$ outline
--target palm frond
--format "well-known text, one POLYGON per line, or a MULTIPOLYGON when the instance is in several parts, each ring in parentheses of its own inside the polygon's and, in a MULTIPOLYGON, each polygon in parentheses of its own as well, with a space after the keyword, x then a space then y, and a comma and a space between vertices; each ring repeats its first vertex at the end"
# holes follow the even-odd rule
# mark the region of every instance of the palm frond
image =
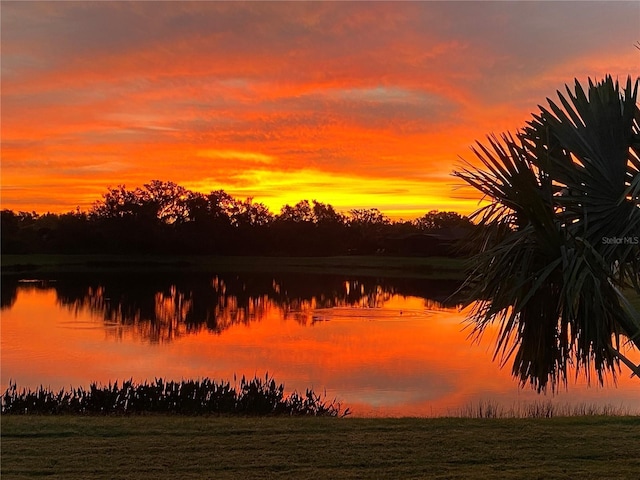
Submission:
POLYGON ((632 84, 630 77, 622 93, 618 84, 609 77, 596 85, 590 79, 587 93, 576 80, 573 93, 567 86, 566 96, 558 91, 559 103, 548 100, 549 108, 542 108, 518 135, 489 136, 486 145, 479 142, 472 150, 485 169, 478 169, 469 164, 453 174, 485 194, 492 202, 474 214, 480 226, 477 240, 482 247, 465 284, 475 302, 469 318, 473 325, 473 334, 479 336, 493 322, 501 324, 495 352, 504 361, 513 356, 513 373, 524 383, 530 383, 539 390, 566 381, 568 362, 573 363, 588 376, 594 368, 600 382, 608 372, 614 375, 621 357, 618 353, 622 335, 640 348, 640 323, 618 294, 621 286, 639 286, 640 246, 633 242, 640 234, 640 114, 636 102, 639 79, 632 84), (625 239, 608 243, 607 238, 625 239))

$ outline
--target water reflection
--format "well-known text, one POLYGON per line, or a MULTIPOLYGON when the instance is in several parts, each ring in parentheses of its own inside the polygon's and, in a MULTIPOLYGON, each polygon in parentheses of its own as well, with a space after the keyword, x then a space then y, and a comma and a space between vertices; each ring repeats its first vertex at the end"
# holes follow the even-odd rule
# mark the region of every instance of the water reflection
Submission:
MULTIPOLYGON (((553 397, 541 397, 533 390, 519 388, 508 367, 502 369, 492 360, 494 343, 499 331, 496 325, 488 330, 481 344, 471 343, 462 327, 466 312, 446 307, 452 303, 442 303, 458 285, 451 282, 293 275, 224 275, 191 275, 165 277, 157 275, 82 277, 69 275, 29 282, 2 277, 3 299, 1 347, 1 384, 5 389, 10 379, 25 387, 35 388, 41 384, 57 389, 127 379, 143 382, 159 377, 174 380, 210 377, 217 380, 232 380, 234 375, 251 377, 269 372, 290 391, 311 387, 343 402, 359 416, 444 415, 486 399, 506 407, 546 398, 563 403, 594 403, 640 411, 640 382, 623 371, 618 378, 617 388, 609 379, 605 388, 587 386, 582 378, 553 397)), ((640 361, 640 352, 625 352, 634 361, 640 361)))
POLYGON ((330 318, 321 311, 343 307, 381 308, 394 296, 411 296, 424 298, 424 308, 432 310, 455 306, 457 301, 453 295, 460 283, 454 281, 359 278, 352 278, 336 275, 317 275, 285 274, 276 276, 264 274, 241 275, 237 274, 212 275, 194 274, 165 277, 161 275, 138 274, 134 275, 59 275, 54 279, 26 280, 7 277, 2 281, 2 309, 10 308, 16 300, 18 289, 54 290, 58 304, 77 316, 85 310, 101 316, 110 337, 121 338, 126 333, 146 342, 165 343, 189 334, 205 330, 219 334, 234 325, 249 325, 275 313, 282 318, 307 326, 330 318))

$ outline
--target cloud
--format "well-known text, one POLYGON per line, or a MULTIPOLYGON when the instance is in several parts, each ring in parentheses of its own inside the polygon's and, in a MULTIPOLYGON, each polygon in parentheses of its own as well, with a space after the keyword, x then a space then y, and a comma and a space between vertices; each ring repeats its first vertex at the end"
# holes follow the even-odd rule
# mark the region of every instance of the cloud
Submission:
MULTIPOLYGON (((123 180, 142 184, 153 177, 193 183, 203 178, 215 178, 222 185, 236 185, 248 171, 297 172, 314 171, 317 178, 326 180, 323 194, 332 195, 334 178, 355 178, 370 182, 393 181, 445 183, 459 156, 468 156, 468 145, 490 133, 518 129, 541 102, 576 76, 612 74, 621 78, 637 70, 637 21, 640 5, 635 2, 371 2, 8 2, 2 6, 2 185, 20 176, 27 166, 42 161, 38 179, 23 180, 47 185, 45 169, 78 174, 77 167, 107 163, 127 165, 127 170, 95 173, 106 186, 123 180)), ((416 198, 395 192, 368 198, 391 205, 409 205, 416 198)), ((254 195, 271 195, 267 175, 255 176, 254 195)), ((451 194, 441 188, 441 197, 429 196, 430 201, 451 206, 451 194)), ((349 190, 336 188, 336 198, 346 198, 349 190)))
POLYGON ((222 150, 208 149, 206 150, 201 150, 197 152, 197 156, 206 158, 230 160, 237 160, 267 164, 272 163, 273 157, 265 154, 254 152, 247 152, 231 150, 222 150))

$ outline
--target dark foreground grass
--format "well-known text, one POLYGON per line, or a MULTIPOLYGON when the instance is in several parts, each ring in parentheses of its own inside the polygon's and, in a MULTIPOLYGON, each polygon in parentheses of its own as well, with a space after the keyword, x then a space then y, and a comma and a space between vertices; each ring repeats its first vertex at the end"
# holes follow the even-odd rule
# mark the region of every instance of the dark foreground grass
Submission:
POLYGON ((640 417, 579 417, 544 419, 367 419, 177 417, 171 416, 98 417, 82 416, 2 416, 2 479, 50 478, 55 479, 169 479, 180 478, 253 479, 276 478, 343 479, 359 478, 536 479, 640 479, 640 417))

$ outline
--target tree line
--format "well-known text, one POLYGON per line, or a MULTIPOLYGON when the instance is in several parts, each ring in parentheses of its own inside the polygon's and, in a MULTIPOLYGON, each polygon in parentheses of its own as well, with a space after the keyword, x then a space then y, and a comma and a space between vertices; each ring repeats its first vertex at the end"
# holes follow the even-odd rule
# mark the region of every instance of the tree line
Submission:
POLYGON ((338 211, 330 204, 315 201, 302 200, 294 205, 285 205, 278 214, 273 214, 266 206, 251 199, 238 200, 221 189, 205 194, 189 190, 171 181, 154 180, 141 187, 129 190, 123 185, 112 187, 87 211, 78 210, 62 214, 1 211, 1 246, 3 254, 54 253, 120 253, 255 255, 305 255, 309 256, 359 254, 460 255, 465 253, 454 247, 455 241, 474 229, 474 224, 466 217, 454 212, 430 211, 418 219, 393 221, 376 208, 351 210, 346 214, 338 211))

